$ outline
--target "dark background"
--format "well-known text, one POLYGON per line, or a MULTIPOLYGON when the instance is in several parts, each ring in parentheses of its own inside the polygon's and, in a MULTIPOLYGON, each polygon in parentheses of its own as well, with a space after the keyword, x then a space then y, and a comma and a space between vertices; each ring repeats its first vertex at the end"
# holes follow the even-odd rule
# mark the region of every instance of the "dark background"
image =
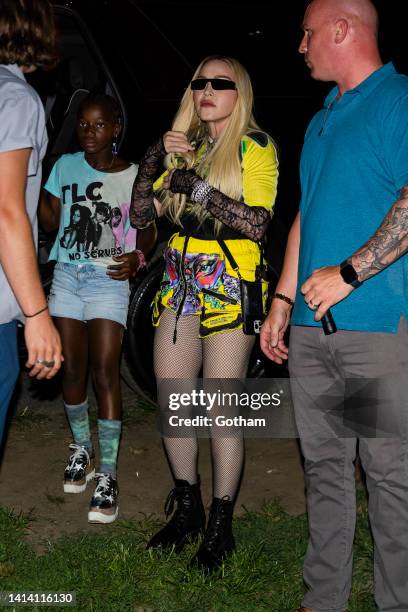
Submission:
MULTIPOLYGON (((76 86, 86 83, 88 89, 101 88, 105 72, 110 76, 112 93, 121 99, 126 118, 125 131, 121 149, 121 155, 137 162, 147 146, 169 128, 180 98, 197 64, 207 55, 217 53, 235 56, 245 65, 251 75, 255 94, 255 116, 261 127, 270 133, 278 145, 280 164, 280 178, 276 214, 288 227, 296 212, 299 199, 298 160, 306 126, 314 112, 318 109, 332 84, 313 81, 297 49, 302 36, 301 25, 306 4, 303 0, 238 2, 226 0, 216 2, 156 0, 146 2, 134 0, 73 0, 65 2, 54 2, 60 27, 63 56, 72 57, 78 44, 78 31, 90 43, 92 59, 78 53, 76 86)), ((392 59, 399 71, 408 73, 404 11, 406 3, 393 0, 377 0, 376 4, 380 15, 380 46, 384 62, 392 59)), ((58 70, 61 75, 65 67, 64 61, 58 70)))
MULTIPOLYGON (((38 71, 28 76, 44 100, 50 144, 44 166, 45 177, 59 155, 78 150, 75 134, 76 115, 81 99, 94 90, 112 93, 121 103, 124 119, 124 128, 120 156, 138 162, 148 145, 169 129, 181 97, 198 63, 208 54, 234 55, 249 70, 255 93, 255 116, 260 126, 274 138, 279 150, 280 173, 275 213, 267 233, 266 256, 272 291, 279 276, 286 245, 287 232, 298 209, 299 197, 298 163, 306 126, 333 84, 313 81, 301 55, 297 51, 302 35, 301 25, 306 4, 303 0, 293 0, 285 4, 274 1, 235 2, 229 1, 208 2, 151 0, 147 2, 128 0, 59 0, 54 3, 59 32, 62 59, 56 70, 47 74, 38 71)), ((153 257, 148 274, 140 276, 134 284, 129 312, 126 352, 128 364, 139 392, 152 397, 156 391, 152 368, 152 345, 153 329, 150 323, 150 308, 162 275, 162 257, 153 257)), ((384 62, 392 59, 399 71, 408 73, 408 59, 405 47, 404 3, 381 0, 377 3, 381 19, 380 45, 384 62)), ((247 376, 287 377, 286 367, 273 366, 255 346, 247 376)), ((52 278, 52 264, 46 263, 54 236, 40 235, 40 268, 45 288, 49 286, 52 278)), ((159 222, 159 237, 156 255, 174 229, 162 217, 159 222)))

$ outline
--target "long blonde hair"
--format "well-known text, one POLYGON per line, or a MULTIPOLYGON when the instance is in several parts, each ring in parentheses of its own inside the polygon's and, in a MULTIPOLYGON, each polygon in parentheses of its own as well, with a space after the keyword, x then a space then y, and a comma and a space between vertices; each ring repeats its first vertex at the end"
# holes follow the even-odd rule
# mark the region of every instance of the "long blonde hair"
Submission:
MULTIPOLYGON (((193 76, 192 81, 200 74, 204 65, 210 61, 216 60, 225 62, 233 72, 237 88, 237 99, 234 108, 227 125, 209 153, 196 166, 196 159, 195 152, 186 154, 170 154, 166 156, 165 162, 166 168, 190 168, 194 166, 197 174, 204 178, 214 187, 234 199, 239 200, 242 195, 242 175, 240 155, 240 147, 241 139, 249 129, 259 129, 252 112, 253 104, 253 92, 251 82, 248 74, 244 67, 234 58, 214 55, 205 58, 198 66, 193 76)), ((172 130, 184 132, 190 142, 200 143, 205 138, 210 136, 206 124, 200 120, 195 110, 191 88, 189 86, 182 97, 179 109, 173 121, 172 130)), ((173 194, 168 190, 163 189, 160 197, 163 207, 163 211, 175 224, 182 225, 180 219, 186 207, 186 196, 181 194, 173 194)), ((191 206, 201 223, 210 216, 199 204, 191 206)), ((221 222, 215 221, 215 230, 217 234, 222 226, 221 222)))

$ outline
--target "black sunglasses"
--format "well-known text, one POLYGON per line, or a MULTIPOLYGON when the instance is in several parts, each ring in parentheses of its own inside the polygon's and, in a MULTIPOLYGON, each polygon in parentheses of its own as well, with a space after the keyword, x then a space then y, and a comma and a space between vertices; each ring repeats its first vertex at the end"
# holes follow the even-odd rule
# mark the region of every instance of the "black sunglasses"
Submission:
POLYGON ((205 89, 207 83, 211 83, 212 89, 217 90, 235 90, 236 86, 235 82, 227 79, 217 78, 198 78, 191 81, 191 88, 193 91, 205 89))

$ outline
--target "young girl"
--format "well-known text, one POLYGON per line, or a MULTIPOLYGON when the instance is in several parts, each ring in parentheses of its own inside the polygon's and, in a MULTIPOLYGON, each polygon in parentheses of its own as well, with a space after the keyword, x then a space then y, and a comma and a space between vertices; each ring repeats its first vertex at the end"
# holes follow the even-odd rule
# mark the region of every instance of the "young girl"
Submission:
MULTIPOLYGON (((260 258, 259 242, 267 229, 276 194, 277 164, 275 148, 268 135, 260 131, 252 116, 253 95, 249 75, 236 60, 226 57, 208 57, 199 65, 183 98, 171 130, 145 153, 135 184, 130 214, 132 222, 138 228, 148 227, 154 220, 156 212, 167 214, 180 229, 171 239, 165 254, 166 268, 154 312, 154 323, 157 327, 154 348, 154 366, 158 383, 167 379, 196 379, 202 366, 204 379, 245 377, 254 337, 243 334, 239 279, 218 239, 222 239, 236 261, 243 280, 253 281, 260 258), (168 171, 158 181, 154 181, 166 155, 168 171)), ((214 478, 212 503, 203 541, 194 559, 206 571, 214 570, 233 549, 232 514, 243 467, 244 449, 242 437, 225 433, 220 427, 211 429, 211 446, 214 478)), ((197 438, 175 434, 164 436, 164 444, 175 482, 166 510, 169 515, 176 500, 177 508, 169 522, 149 541, 148 548, 173 547, 179 553, 189 539, 195 539, 206 525, 197 469, 198 449, 197 438)), ((167 410, 168 396, 161 392, 159 383, 159 404, 163 411, 167 410)), ((222 408, 214 406, 211 416, 222 408)))
POLYGON ((88 517, 89 522, 110 523, 116 519, 118 512, 116 467, 121 431, 121 397, 119 368, 122 340, 128 312, 129 284, 128 279, 137 272, 143 262, 143 254, 136 250, 136 231, 130 227, 128 215, 132 187, 137 171, 136 166, 117 157, 117 139, 121 130, 121 115, 119 106, 113 98, 107 95, 89 95, 82 103, 78 112, 77 133, 83 152, 64 155, 56 162, 44 189, 49 193, 42 200, 39 211, 40 223, 47 232, 60 227, 49 259, 57 260, 49 301, 49 309, 61 336, 64 358, 63 378, 62 382, 64 405, 75 443, 69 445, 72 452, 64 473, 63 489, 68 493, 83 492, 94 475, 97 483, 91 502, 88 517), (91 371, 98 407, 98 424, 100 459, 100 471, 95 476, 94 453, 89 426, 87 388, 88 367, 91 371), (120 221, 116 218, 114 232, 112 228, 113 211, 119 209, 122 214, 120 221))

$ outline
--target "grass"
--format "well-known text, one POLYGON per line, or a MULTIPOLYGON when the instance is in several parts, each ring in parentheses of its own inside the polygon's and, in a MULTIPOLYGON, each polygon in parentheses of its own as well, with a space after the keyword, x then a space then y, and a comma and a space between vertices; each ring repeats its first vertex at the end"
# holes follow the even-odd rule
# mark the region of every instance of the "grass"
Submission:
MULTIPOLYGON (((51 381, 39 381, 35 379, 30 379, 27 372, 23 372, 19 386, 15 394, 12 422, 19 432, 38 431, 53 420, 54 413, 64 415, 62 400, 60 397, 61 381, 59 376, 51 381)), ((125 364, 123 362, 121 377, 125 384, 122 384, 122 391, 124 408, 122 421, 125 428, 143 423, 147 417, 157 410, 153 402, 142 397, 134 387, 132 378, 125 364)), ((89 397, 89 412, 91 424, 95 426, 97 418, 96 398, 90 381, 88 387, 89 397)))
MULTIPOLYGON (((75 591, 77 599, 75 610, 102 612, 130 611, 135 612, 292 612, 300 604, 303 591, 302 578, 302 562, 307 542, 307 525, 305 516, 289 517, 278 504, 264 506, 262 513, 247 513, 234 521, 234 529, 239 548, 217 576, 207 580, 199 570, 188 567, 195 550, 192 544, 179 557, 172 552, 161 554, 144 551, 145 542, 159 524, 149 518, 141 522, 121 521, 105 530, 103 535, 90 534, 65 537, 53 544, 49 544, 46 554, 35 555, 25 540, 25 533, 29 526, 29 519, 0 508, 0 591, 14 590, 51 591, 75 591)), ((361 491, 358 500, 358 520, 355 544, 354 586, 348 612, 375 612, 372 596, 372 546, 368 523, 365 497, 361 491)), ((37 607, 32 610, 50 609, 37 607)))
POLYGON ((47 415, 42 412, 32 409, 28 404, 21 409, 17 410, 13 417, 13 424, 21 431, 26 431, 34 429, 39 429, 46 423, 50 421, 50 419, 47 415))
MULTIPOLYGON (((43 426, 52 421, 51 417, 40 410, 35 402, 33 406, 26 405, 22 408, 18 408, 13 416, 13 425, 21 432, 40 430, 43 426)), ((131 402, 127 402, 126 407, 123 412, 122 421, 124 427, 139 425, 145 421, 146 415, 150 415, 153 409, 152 404, 139 397, 134 397, 131 402)), ((97 413, 96 401, 92 395, 89 402, 89 412, 91 425, 95 426, 98 418, 97 413)), ((63 414, 63 408, 61 404, 57 409, 63 414)))

